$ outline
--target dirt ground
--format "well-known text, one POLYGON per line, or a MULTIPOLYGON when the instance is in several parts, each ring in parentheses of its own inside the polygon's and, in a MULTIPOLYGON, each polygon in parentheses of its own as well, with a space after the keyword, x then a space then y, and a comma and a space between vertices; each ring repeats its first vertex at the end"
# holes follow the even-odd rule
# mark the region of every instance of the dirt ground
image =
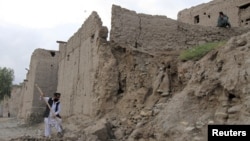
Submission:
POLYGON ((43 126, 42 122, 41 124, 32 125, 32 126, 25 124, 21 121, 15 118, 0 118, 0 141, 8 141, 12 139, 25 136, 38 137, 42 137, 43 133, 43 126))

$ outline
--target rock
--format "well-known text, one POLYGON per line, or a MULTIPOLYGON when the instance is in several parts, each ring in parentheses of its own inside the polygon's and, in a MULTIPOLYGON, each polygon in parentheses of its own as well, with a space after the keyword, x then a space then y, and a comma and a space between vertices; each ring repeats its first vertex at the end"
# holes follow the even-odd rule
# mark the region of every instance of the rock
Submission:
POLYGON ((137 129, 135 129, 131 134, 129 137, 133 139, 138 139, 142 137, 142 133, 141 130, 137 129))
POLYGON ((196 127, 190 126, 184 129, 186 130, 184 131, 189 132, 195 129, 195 128, 196 127))
POLYGON ((204 139, 204 137, 197 136, 193 138, 193 141, 203 141, 204 139))
POLYGON ((171 93, 167 92, 164 92, 160 95, 164 97, 169 95, 171 93))
POLYGON ((214 124, 214 121, 213 120, 209 120, 208 123, 209 124, 214 124))
POLYGON ((201 129, 205 124, 201 121, 197 121, 195 125, 196 128, 201 129))
POLYGON ((186 126, 189 124, 187 121, 186 121, 183 121, 179 123, 183 125, 186 126))
POLYGON ((154 108, 153 111, 153 116, 157 115, 160 111, 159 109, 154 108))
POLYGON ((115 138, 119 140, 123 138, 125 134, 123 130, 119 128, 114 132, 114 136, 117 137, 115 138))
POLYGON ((237 40, 236 43, 238 47, 245 46, 247 43, 246 39, 241 38, 237 40))
POLYGON ((228 109, 228 114, 233 114, 240 111, 242 106, 241 105, 238 105, 234 106, 228 109))
POLYGON ((228 118, 228 114, 224 112, 216 112, 215 115, 215 121, 221 123, 222 123, 228 118))
POLYGON ((152 116, 153 114, 152 110, 148 111, 143 111, 143 109, 140 113, 141 116, 152 116))
POLYGON ((98 139, 102 140, 106 140, 114 138, 113 132, 112 132, 110 123, 109 122, 108 123, 106 119, 102 119, 98 121, 96 121, 96 124, 88 127, 85 129, 83 130, 87 133, 85 134, 92 134, 97 136, 98 138, 98 139))

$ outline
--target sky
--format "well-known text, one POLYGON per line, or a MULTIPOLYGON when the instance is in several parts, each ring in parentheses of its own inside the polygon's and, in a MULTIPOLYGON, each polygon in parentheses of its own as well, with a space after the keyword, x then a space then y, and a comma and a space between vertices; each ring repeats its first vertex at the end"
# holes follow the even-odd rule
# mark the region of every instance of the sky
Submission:
POLYGON ((35 49, 40 48, 51 50, 58 50, 57 40, 66 41, 78 30, 87 18, 95 10, 101 18, 104 26, 107 26, 110 32, 111 22, 111 9, 113 4, 121 6, 121 7, 141 13, 152 15, 164 15, 172 19, 177 19, 178 12, 186 8, 187 8, 211 1, 212 0, 0 0, 0 68, 6 67, 14 70, 14 74, 15 78, 13 83, 16 84, 22 83, 26 76, 27 71, 26 68, 29 68, 30 60, 32 54, 35 49))

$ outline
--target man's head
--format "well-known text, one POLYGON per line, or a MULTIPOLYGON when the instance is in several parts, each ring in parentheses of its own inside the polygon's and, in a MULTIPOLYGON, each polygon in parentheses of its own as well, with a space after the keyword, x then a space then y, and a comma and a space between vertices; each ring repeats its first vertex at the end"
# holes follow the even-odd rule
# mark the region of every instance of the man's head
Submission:
POLYGON ((222 11, 218 13, 220 14, 218 15, 224 15, 222 11))
POLYGON ((54 101, 58 101, 60 98, 61 94, 56 92, 55 94, 54 92, 54 101))

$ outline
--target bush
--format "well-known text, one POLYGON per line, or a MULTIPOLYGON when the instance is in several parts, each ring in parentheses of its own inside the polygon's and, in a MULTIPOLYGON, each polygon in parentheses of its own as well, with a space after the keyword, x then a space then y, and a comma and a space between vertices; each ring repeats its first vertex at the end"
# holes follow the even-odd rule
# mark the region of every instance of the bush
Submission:
POLYGON ((4 97, 6 95, 10 97, 12 85, 12 83, 14 79, 14 70, 9 68, 3 67, 5 68, 1 68, 0 66, 0 102, 4 97))
POLYGON ((180 57, 179 55, 180 60, 185 61, 189 60, 193 60, 197 61, 198 60, 204 56, 209 52, 214 49, 219 47, 225 45, 226 42, 222 41, 224 42, 215 42, 207 43, 193 47, 183 51, 182 53, 181 51, 180 57))

